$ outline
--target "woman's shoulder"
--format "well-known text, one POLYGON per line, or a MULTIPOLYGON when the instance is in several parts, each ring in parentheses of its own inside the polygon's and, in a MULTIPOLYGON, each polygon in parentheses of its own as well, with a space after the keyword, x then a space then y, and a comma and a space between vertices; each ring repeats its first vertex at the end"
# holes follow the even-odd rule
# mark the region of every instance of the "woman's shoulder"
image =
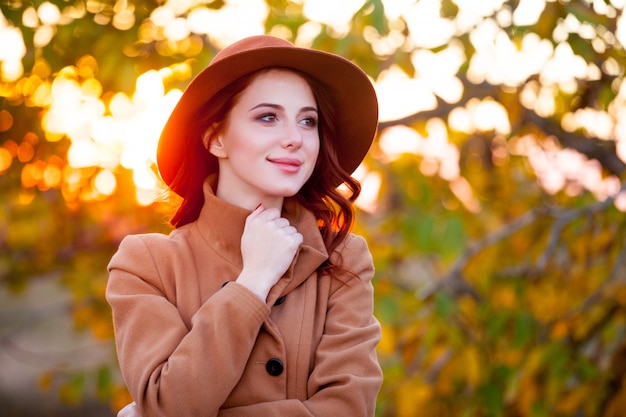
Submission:
POLYGON ((368 281, 372 278, 373 272, 373 259, 368 247, 366 240, 362 236, 350 233, 344 239, 336 249, 331 258, 332 262, 338 265, 343 265, 347 271, 351 271, 347 275, 348 280, 357 277, 364 281, 368 281))
POLYGON ((369 253, 369 250, 367 242, 363 236, 352 233, 348 233, 337 249, 341 254, 345 256, 351 254, 361 254, 365 252, 369 253))
POLYGON ((186 231, 175 229, 170 234, 156 233, 130 234, 123 238, 114 257, 129 257, 137 259, 150 257, 156 260, 161 259, 169 259, 180 256, 187 252, 187 242, 184 236, 186 231))

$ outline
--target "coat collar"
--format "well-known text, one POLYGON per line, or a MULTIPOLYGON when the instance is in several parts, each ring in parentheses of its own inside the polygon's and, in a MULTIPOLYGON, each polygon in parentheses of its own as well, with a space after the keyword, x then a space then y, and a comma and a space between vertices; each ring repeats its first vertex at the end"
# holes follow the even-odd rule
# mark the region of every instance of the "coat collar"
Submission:
MULTIPOLYGON (((251 211, 231 204, 215 196, 212 186, 216 180, 215 176, 209 176, 203 185, 204 205, 195 224, 196 231, 201 235, 203 240, 227 261, 239 268, 243 267, 240 246, 241 238, 247 216, 251 214, 251 211)), ((297 287, 323 263, 329 257, 313 213, 306 209, 293 198, 285 198, 282 215, 303 235, 303 242, 290 267, 268 295, 268 304, 297 287)))

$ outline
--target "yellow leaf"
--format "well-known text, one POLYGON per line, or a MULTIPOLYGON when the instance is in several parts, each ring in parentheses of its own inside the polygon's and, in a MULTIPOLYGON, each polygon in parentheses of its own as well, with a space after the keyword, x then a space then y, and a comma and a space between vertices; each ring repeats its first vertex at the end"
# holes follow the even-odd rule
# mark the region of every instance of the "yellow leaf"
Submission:
POLYGON ((499 309, 499 308, 510 309, 514 309, 517 304, 517 297, 515 291, 511 287, 508 286, 495 289, 492 299, 493 300, 494 308, 499 309))
POLYGON ((396 397, 397 417, 414 417, 420 415, 420 410, 429 403, 433 396, 433 388, 429 385, 422 381, 416 380, 412 380, 406 382, 399 386, 396 392, 396 397))
POLYGON ((475 346, 469 346, 463 350, 462 354, 464 358, 465 363, 464 367, 464 371, 466 376, 468 385, 472 388, 476 388, 479 384, 481 380, 481 360, 480 355, 475 346))
POLYGON ((569 330, 569 326, 567 322, 560 320, 562 321, 557 321, 552 327, 550 333, 551 338, 554 339, 562 339, 568 335, 569 330))
POLYGON ((379 344, 377 349, 380 354, 391 356, 394 352, 397 344, 397 340, 396 336, 395 331, 391 326, 386 324, 387 323, 382 323, 382 338, 379 344))
POLYGON ((580 386, 575 388, 568 393, 560 397, 556 405, 556 409, 561 413, 568 415, 574 415, 589 400, 590 396, 589 387, 584 386, 580 386))

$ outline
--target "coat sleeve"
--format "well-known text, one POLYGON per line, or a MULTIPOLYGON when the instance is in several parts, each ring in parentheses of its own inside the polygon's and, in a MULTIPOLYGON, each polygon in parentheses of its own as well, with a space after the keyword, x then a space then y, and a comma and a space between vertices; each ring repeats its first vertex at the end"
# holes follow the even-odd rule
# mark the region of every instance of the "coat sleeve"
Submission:
POLYGON ((146 237, 130 236, 124 239, 109 265, 109 278, 106 295, 112 309, 116 338, 116 344, 121 371, 130 392, 144 416, 216 416, 220 407, 240 378, 262 323, 269 313, 269 307, 244 287, 236 283, 229 283, 206 301, 192 318, 190 328, 186 325, 176 307, 165 293, 175 291, 171 288, 166 289, 156 260, 169 252, 154 250, 168 242, 163 235, 160 240, 153 237, 147 246, 146 237), (198 395, 199 389, 204 395, 198 395))
POLYGON ((332 417, 336 416, 369 417, 374 416, 377 395, 382 383, 382 375, 375 349, 381 337, 381 328, 373 313, 373 289, 371 281, 374 273, 372 259, 364 239, 356 236, 350 236, 347 240, 342 256, 346 267, 357 275, 344 284, 336 283, 336 291, 332 292, 328 301, 324 333, 315 354, 315 365, 309 377, 308 388, 310 395, 305 401, 291 399, 268 402, 220 410, 219 417, 280 417, 284 416, 297 417, 332 417))

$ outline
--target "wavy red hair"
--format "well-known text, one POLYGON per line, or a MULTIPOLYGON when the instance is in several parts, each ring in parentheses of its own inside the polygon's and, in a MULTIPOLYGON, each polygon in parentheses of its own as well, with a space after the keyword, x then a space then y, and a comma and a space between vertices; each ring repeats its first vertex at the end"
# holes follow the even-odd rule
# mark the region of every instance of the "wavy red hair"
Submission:
MULTIPOLYGON (((319 123, 320 151, 314 170, 310 178, 295 196, 304 207, 313 212, 317 220, 328 253, 332 254, 350 232, 354 218, 353 204, 361 190, 359 182, 341 167, 334 144, 337 141, 350 139, 337 137, 337 132, 334 105, 324 86, 315 79, 303 73, 288 69, 303 77, 309 85, 316 100, 319 112, 319 123), (343 184, 348 192, 340 192, 337 188, 337 184, 343 184)), ((196 220, 204 203, 204 198, 202 189, 205 178, 212 172, 217 172, 217 159, 207 151, 203 143, 202 136, 210 129, 211 136, 219 134, 228 113, 242 93, 257 75, 270 69, 268 68, 242 77, 217 93, 202 107, 197 117, 197 122, 192 130, 193 134, 189 137, 180 139, 187 142, 188 151, 175 178, 170 186, 181 191, 182 202, 171 220, 171 224, 177 228, 196 220)), ((328 262, 320 267, 335 276, 336 269, 342 267, 328 262)))

